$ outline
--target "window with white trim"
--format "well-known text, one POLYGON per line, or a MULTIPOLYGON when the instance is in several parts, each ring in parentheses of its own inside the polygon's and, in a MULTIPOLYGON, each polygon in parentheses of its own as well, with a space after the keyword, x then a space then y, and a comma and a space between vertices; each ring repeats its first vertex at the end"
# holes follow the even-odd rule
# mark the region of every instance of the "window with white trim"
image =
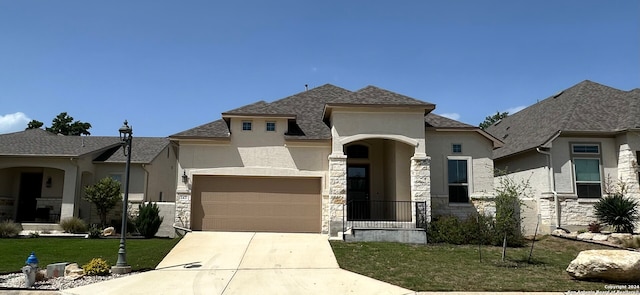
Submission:
POLYGON ((251 131, 252 129, 252 121, 242 121, 242 130, 245 131, 251 131))
POLYGON ((276 130, 276 122, 272 121, 267 121, 266 124, 266 131, 273 132, 277 131, 276 130))
POLYGON ((579 198, 598 198, 602 197, 602 184, 601 169, 600 146, 596 144, 572 144, 572 150, 573 162, 575 177, 576 192, 579 198))
POLYGON ((469 182, 469 159, 465 157, 449 157, 448 160, 447 171, 449 202, 452 203, 469 203, 469 193, 470 189, 469 182))

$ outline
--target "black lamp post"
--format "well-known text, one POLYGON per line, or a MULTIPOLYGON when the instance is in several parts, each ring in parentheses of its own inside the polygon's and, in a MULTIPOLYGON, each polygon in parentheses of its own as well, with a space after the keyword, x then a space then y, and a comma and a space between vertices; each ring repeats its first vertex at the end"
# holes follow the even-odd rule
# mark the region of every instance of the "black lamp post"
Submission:
POLYGON ((119 130, 120 138, 126 158, 125 177, 124 196, 122 204, 123 208, 121 230, 121 235, 117 261, 116 265, 112 267, 112 272, 122 274, 131 272, 131 266, 127 265, 126 258, 126 244, 127 222, 128 198, 129 187, 132 141, 132 129, 125 120, 123 125, 119 130))

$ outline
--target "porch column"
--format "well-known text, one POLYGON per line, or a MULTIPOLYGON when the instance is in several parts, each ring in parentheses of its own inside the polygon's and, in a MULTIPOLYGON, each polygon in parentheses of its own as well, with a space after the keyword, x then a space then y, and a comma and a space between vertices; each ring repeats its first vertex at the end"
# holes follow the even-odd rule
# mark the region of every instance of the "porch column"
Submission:
MULTIPOLYGON (((430 164, 431 158, 425 155, 414 155, 411 159, 411 170, 410 174, 411 178, 411 200, 415 202, 426 202, 426 221, 431 222, 431 206, 430 183, 430 164)), ((413 221, 415 224, 416 210, 415 206, 412 206, 412 211, 413 221)))
POLYGON ((333 237, 337 237, 339 232, 343 232, 344 209, 345 211, 347 184, 347 156, 342 153, 333 153, 328 157, 329 161, 329 198, 328 219, 329 235, 333 237))
POLYGON ((61 208, 60 216, 60 220, 74 216, 74 210, 76 195, 76 187, 78 175, 77 171, 77 167, 73 166, 64 170, 64 175, 63 192, 61 208))
POLYGON ((632 198, 636 199, 640 199, 640 194, 638 181, 637 176, 637 161, 635 153, 630 147, 629 144, 621 144, 619 148, 618 169, 618 178, 626 184, 627 191, 627 195, 632 198))
MULTIPOLYGON (((179 171, 184 173, 188 175, 188 179, 189 183, 185 184, 179 178, 177 181, 177 185, 175 205, 175 214, 174 223, 178 226, 190 229, 191 217, 191 192, 190 187, 193 176, 189 173, 185 170, 179 171)), ((180 178, 182 174, 179 173, 178 176, 180 178)))

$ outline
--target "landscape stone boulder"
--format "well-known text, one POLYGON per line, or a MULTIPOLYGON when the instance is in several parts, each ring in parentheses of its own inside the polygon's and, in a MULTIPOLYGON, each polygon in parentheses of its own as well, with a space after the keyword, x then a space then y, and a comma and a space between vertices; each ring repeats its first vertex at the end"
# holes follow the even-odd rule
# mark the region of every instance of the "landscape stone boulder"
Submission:
POLYGON ((607 241, 609 236, 608 235, 600 234, 594 234, 592 238, 593 241, 599 241, 604 242, 602 241, 607 241))
POLYGON ((75 279, 76 278, 81 277, 85 274, 83 269, 79 267, 77 263, 70 263, 72 264, 68 264, 65 268, 65 278, 71 279, 75 279))
POLYGON ((103 230, 103 236, 110 236, 115 234, 116 232, 115 233, 115 228, 113 227, 108 227, 103 230))
POLYGON ((577 235, 577 239, 582 240, 591 240, 594 236, 594 234, 590 232, 586 232, 577 235))
POLYGON ((609 282, 630 283, 635 283, 640 282, 640 253, 638 252, 623 250, 587 250, 579 253, 577 257, 570 263, 566 270, 571 276, 579 280, 601 280, 609 282))

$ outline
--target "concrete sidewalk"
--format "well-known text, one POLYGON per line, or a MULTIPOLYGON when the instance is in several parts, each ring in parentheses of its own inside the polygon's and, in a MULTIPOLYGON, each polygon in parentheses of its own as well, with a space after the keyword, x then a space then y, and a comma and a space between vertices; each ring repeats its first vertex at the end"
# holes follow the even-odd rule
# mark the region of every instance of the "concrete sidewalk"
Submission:
POLYGON ((186 235, 163 260, 155 270, 85 286, 61 291, 64 294, 219 294, 223 295, 242 294, 415 294, 415 292, 351 272, 340 269, 325 234, 248 233, 213 232, 193 232, 186 235))

